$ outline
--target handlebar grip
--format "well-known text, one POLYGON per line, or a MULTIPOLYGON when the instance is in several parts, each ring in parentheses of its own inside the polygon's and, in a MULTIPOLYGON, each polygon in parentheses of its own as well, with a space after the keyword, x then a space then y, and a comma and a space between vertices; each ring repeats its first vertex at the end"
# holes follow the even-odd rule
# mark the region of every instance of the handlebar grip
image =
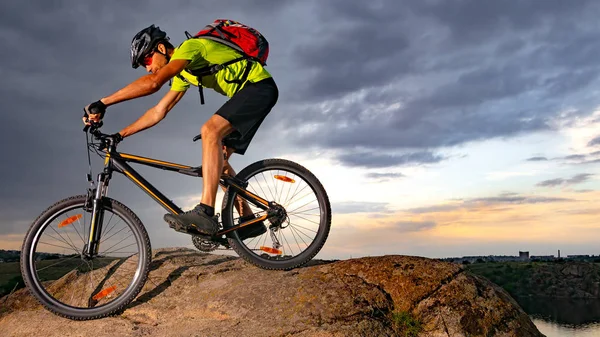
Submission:
POLYGON ((101 121, 97 123, 93 121, 90 121, 90 125, 86 125, 83 130, 85 132, 87 132, 90 128, 91 127, 93 128, 92 131, 93 132, 103 126, 103 121, 101 121))

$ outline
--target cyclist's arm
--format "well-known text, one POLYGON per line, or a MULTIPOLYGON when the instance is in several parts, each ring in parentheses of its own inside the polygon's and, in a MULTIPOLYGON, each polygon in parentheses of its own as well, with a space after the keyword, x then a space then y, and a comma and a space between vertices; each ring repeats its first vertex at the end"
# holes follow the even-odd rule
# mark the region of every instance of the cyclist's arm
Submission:
POLYGON ((124 137, 126 137, 153 126, 162 120, 167 114, 179 101, 184 95, 186 91, 177 91, 169 90, 158 104, 150 109, 136 121, 119 132, 124 137))
POLYGON ((159 91, 162 86, 172 78, 184 70, 189 62, 188 60, 176 59, 178 60, 172 60, 168 63, 156 73, 143 76, 111 95, 103 98, 100 100, 107 106, 135 98, 149 95, 159 91))

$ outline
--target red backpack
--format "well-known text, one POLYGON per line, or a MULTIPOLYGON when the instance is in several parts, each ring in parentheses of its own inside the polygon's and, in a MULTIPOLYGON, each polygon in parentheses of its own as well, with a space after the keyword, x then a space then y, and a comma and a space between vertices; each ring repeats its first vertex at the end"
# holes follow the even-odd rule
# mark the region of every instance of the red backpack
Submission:
MULTIPOLYGON (((200 77, 214 74, 225 67, 236 62, 246 59, 258 62, 265 67, 269 52, 269 46, 265 37, 255 29, 233 20, 223 19, 218 19, 205 27, 193 36, 186 31, 185 33, 188 38, 199 38, 210 39, 226 45, 240 52, 243 56, 239 58, 228 61, 222 64, 216 64, 200 69, 194 70, 189 72, 197 77, 200 83, 200 77)), ((246 79, 249 73, 251 67, 249 63, 241 79, 231 81, 238 84, 238 90, 246 79)), ((201 104, 205 104, 201 85, 199 83, 199 88, 201 104)))
POLYGON ((269 51, 269 46, 267 41, 263 35, 255 29, 233 20, 221 19, 217 19, 193 36, 186 32, 187 37, 197 38, 197 37, 215 40, 231 47, 237 50, 243 54, 259 62, 264 66, 267 60, 269 51))

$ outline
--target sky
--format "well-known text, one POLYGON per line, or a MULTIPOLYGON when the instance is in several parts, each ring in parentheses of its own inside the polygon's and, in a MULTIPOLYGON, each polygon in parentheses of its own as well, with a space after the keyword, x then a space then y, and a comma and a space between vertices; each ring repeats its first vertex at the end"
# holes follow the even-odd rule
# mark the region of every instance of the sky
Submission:
MULTIPOLYGON (((600 254, 600 177, 597 173, 600 161, 600 21, 600 2, 588 1, 371 0, 319 0, 123 1, 88 2, 24 0, 0 3, 0 106, 0 139, 5 157, 0 163, 0 249, 19 249, 28 227, 42 211, 60 199, 87 191, 88 162, 81 118, 83 106, 111 94, 146 73, 131 68, 128 50, 135 33, 153 23, 166 31, 175 45, 217 18, 235 19, 259 30, 269 41, 270 50, 267 68, 280 88, 279 100, 259 130, 244 157, 235 154, 230 161, 236 171, 266 157, 294 160, 312 171, 326 188, 332 205, 332 225, 329 239, 317 257, 338 259, 396 254, 436 258, 481 255, 517 255, 522 250, 534 255, 600 254)), ((195 166, 201 164, 201 144, 192 142, 203 123, 228 99, 205 89, 206 105, 200 105, 197 91, 192 88, 159 125, 123 140, 120 151, 195 166)), ((153 248, 191 245, 190 236, 172 231, 162 219, 165 210, 124 177, 114 176, 108 195, 126 204, 142 219, 149 233, 153 248)), ((203 187, 200 179, 135 165, 139 172, 184 210, 198 204, 203 187)), ((169 90, 165 85, 158 93, 109 107, 102 131, 114 133, 138 118, 169 90)), ((101 170, 102 161, 93 157, 94 176, 101 170)))

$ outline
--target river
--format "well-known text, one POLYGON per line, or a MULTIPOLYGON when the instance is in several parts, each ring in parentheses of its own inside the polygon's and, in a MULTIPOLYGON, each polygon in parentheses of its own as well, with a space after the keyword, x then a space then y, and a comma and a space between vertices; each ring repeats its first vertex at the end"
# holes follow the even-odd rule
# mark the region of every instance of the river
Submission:
POLYGON ((529 314, 539 331, 548 337, 596 337, 600 336, 600 300, 596 299, 587 300, 581 299, 559 299, 533 298, 516 298, 517 301, 525 311, 529 314))

